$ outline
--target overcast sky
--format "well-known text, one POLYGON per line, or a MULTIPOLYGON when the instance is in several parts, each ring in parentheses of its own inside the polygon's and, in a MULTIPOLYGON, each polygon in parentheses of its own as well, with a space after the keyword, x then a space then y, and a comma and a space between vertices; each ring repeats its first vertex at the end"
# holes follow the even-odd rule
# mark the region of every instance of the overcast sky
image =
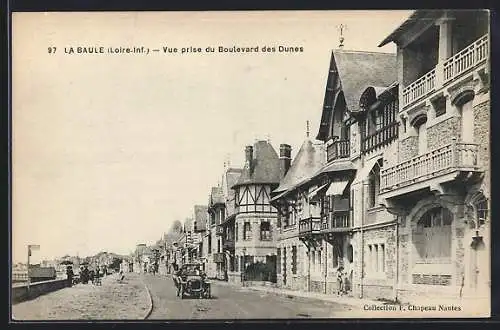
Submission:
POLYGON ((102 251, 129 253, 140 243, 152 243, 168 230, 173 221, 192 216, 194 204, 206 204, 210 187, 219 184, 226 158, 235 168, 243 165, 244 147, 257 139, 269 139, 278 152, 280 143, 291 143, 294 155, 305 136, 307 119, 311 122, 311 135, 316 135, 320 118, 330 52, 339 45, 339 24, 346 24, 344 50, 395 52, 393 44, 378 49, 377 44, 410 15, 411 11, 333 11, 327 12, 209 13, 13 13, 13 261, 26 261, 26 244, 40 244, 41 249, 33 254, 34 261, 68 254, 86 256, 102 251), (205 53, 176 54, 152 53, 148 55, 128 54, 77 55, 65 54, 64 48, 82 46, 124 47, 131 46, 160 47, 219 47, 303 46, 302 53, 209 54, 205 53), (48 47, 56 47, 56 54, 48 54, 48 47))

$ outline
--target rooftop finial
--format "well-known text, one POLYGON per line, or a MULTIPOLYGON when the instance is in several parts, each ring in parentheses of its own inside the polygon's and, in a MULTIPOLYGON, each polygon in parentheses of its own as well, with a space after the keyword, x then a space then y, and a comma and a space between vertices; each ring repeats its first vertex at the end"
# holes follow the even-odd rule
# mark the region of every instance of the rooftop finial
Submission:
POLYGON ((309 120, 307 120, 306 123, 306 137, 309 138, 310 130, 309 124, 309 120))
POLYGON ((344 42, 344 38, 343 33, 346 28, 346 25, 342 24, 339 25, 340 34, 339 43, 340 41, 339 48, 342 49, 344 47, 343 42, 344 42))

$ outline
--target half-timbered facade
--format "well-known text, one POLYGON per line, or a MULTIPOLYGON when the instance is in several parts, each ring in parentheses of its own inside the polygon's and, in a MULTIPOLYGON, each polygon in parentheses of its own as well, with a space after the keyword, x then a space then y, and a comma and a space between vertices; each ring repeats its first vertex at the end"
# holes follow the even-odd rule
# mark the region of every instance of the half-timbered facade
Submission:
POLYGON ((489 297, 489 237, 490 169, 489 165, 490 153, 489 128, 490 124, 489 53, 489 20, 487 11, 418 10, 380 44, 395 42, 398 48, 399 107, 397 119, 400 124, 398 141, 399 147, 395 162, 386 164, 380 169, 380 200, 398 215, 397 253, 398 257, 396 295, 401 301, 419 296, 462 297, 466 296, 489 297))
POLYGON ((240 273, 240 278, 234 280, 263 281, 275 281, 276 261, 276 239, 277 211, 270 203, 271 191, 278 186, 280 179, 280 164, 278 155, 272 146, 268 141, 258 141, 252 146, 247 146, 245 150, 246 159, 244 168, 236 184, 232 187, 235 192, 235 272, 240 273), (260 271, 252 271, 258 269, 260 271))

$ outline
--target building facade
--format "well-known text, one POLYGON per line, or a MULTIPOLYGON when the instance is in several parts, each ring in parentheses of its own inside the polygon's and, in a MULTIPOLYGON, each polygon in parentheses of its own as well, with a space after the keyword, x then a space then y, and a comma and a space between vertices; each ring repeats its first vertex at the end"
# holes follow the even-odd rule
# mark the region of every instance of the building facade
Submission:
POLYGON ((489 238, 489 202, 490 198, 489 165, 489 124, 490 120, 488 15, 477 11, 419 10, 380 44, 395 42, 398 47, 398 55, 338 50, 332 53, 328 74, 324 103, 317 140, 322 142, 326 151, 326 164, 315 173, 288 184, 291 172, 281 180, 280 187, 273 192, 273 203, 280 210, 281 232, 278 260, 279 286, 332 294, 337 292, 340 276, 343 290, 352 296, 410 301, 420 297, 488 297, 490 291, 489 238), (294 248, 297 241, 291 228, 289 237, 286 227, 297 222, 300 245, 294 248))
POLYGON ((242 280, 247 281, 267 281, 276 282, 276 276, 277 210, 270 203, 271 191, 278 187, 280 179, 280 161, 277 153, 268 141, 258 141, 252 146, 247 146, 245 150, 245 165, 237 182, 233 187, 235 203, 234 230, 235 252, 233 281, 238 282, 242 280))
POLYGON ((464 296, 489 297, 490 285, 489 245, 490 157, 489 128, 490 124, 489 53, 489 17, 486 11, 419 10, 380 44, 394 42, 397 46, 399 97, 398 121, 400 125, 398 154, 393 162, 386 162, 380 172, 380 201, 397 215, 397 290, 396 294, 401 300, 420 295, 460 297, 464 296))
POLYGON ((234 282, 234 278, 238 278, 238 274, 235 270, 235 215, 236 217, 235 208, 235 192, 232 188, 237 182, 242 173, 242 169, 228 167, 224 173, 222 183, 222 190, 225 206, 225 216, 219 226, 218 232, 220 233, 222 242, 222 251, 224 259, 223 267, 224 275, 224 280, 234 282))
POLYGON ((309 139, 309 132, 307 132, 307 138, 303 143, 291 164, 291 148, 285 145, 280 148, 280 160, 284 175, 278 188, 273 191, 272 203, 278 209, 278 226, 279 230, 277 256, 277 283, 279 287, 295 290, 308 290, 310 272, 307 247, 300 238, 299 224, 304 220, 320 218, 320 211, 317 203, 310 203, 308 198, 309 192, 313 193, 317 187, 312 187, 311 177, 317 173, 325 163, 325 151, 322 143, 314 142, 309 139))

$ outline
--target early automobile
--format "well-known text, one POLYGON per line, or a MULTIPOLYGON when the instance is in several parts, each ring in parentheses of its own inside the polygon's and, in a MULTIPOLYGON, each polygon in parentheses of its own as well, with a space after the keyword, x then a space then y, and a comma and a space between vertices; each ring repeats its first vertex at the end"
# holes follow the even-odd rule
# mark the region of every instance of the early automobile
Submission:
POLYGON ((200 265, 196 264, 184 264, 181 268, 178 274, 174 280, 178 289, 178 293, 183 300, 187 296, 199 298, 211 298, 211 289, 210 282, 206 280, 206 276, 200 269, 200 265))

